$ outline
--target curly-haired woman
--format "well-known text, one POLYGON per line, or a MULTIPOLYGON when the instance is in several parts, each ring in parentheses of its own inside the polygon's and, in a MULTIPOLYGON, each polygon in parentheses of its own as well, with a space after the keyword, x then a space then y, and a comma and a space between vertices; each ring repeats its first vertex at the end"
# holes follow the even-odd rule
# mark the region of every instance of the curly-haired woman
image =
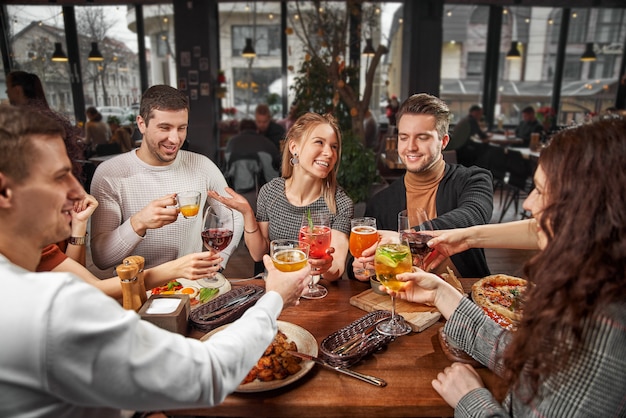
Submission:
POLYGON ((496 416, 591 417, 626 416, 626 211, 623 197, 626 193, 626 120, 605 120, 596 123, 562 131, 555 135, 550 145, 542 151, 534 178, 536 187, 524 203, 524 208, 532 212, 534 219, 506 224, 488 225, 439 232, 428 244, 444 256, 475 247, 537 248, 541 250, 523 268, 528 280, 534 284, 526 293, 522 318, 515 332, 506 331, 486 316, 481 309, 434 275, 421 271, 398 276, 408 284, 398 296, 409 301, 434 303, 448 320, 444 329, 449 339, 505 379, 510 391, 501 406, 495 399, 470 365, 455 363, 441 372, 432 385, 455 410, 455 416, 496 416))

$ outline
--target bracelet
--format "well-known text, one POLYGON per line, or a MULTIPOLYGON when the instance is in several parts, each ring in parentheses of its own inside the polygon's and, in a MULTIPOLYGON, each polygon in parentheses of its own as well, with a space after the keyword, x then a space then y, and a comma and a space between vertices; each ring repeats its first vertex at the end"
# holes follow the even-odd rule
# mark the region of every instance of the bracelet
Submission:
POLYGON ((257 226, 254 230, 250 231, 247 231, 245 228, 244 226, 244 232, 250 234, 252 234, 258 231, 259 227, 258 228, 258 223, 257 226))
POLYGON ((86 239, 88 235, 86 232, 85 236, 79 237, 75 237, 73 236, 69 238, 68 243, 71 245, 82 246, 86 244, 86 239))

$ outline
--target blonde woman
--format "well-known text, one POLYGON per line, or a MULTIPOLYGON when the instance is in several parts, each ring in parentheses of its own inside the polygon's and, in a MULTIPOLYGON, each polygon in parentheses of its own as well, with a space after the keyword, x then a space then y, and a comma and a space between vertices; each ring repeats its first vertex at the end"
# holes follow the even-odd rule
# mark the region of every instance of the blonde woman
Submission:
POLYGON ((209 191, 209 196, 241 212, 244 218, 244 239, 254 261, 260 261, 268 251, 270 241, 276 239, 297 239, 303 215, 307 213, 329 213, 331 228, 331 249, 324 259, 310 259, 312 269, 324 279, 334 281, 342 277, 345 267, 349 241, 350 223, 354 211, 353 202, 337 184, 337 175, 341 153, 341 134, 336 121, 331 114, 321 115, 314 113, 306 113, 296 120, 286 135, 282 159, 282 176, 274 179, 262 187, 258 195, 256 215, 244 197, 227 188, 226 192, 233 197, 228 198, 209 191))

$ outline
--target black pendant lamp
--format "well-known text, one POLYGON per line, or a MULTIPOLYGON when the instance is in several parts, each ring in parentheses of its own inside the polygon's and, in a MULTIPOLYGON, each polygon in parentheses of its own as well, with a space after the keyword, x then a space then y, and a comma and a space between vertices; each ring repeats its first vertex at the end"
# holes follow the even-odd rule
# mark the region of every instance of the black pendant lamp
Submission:
POLYGON ((580 61, 586 62, 587 61, 596 61, 597 57, 594 51, 594 44, 592 43, 587 43, 586 46, 585 50, 580 58, 580 61))
POLYGON ((62 48, 62 44, 59 42, 54 44, 55 48, 51 58, 51 61, 56 62, 67 62, 68 58, 62 48))
POLYGON ((104 59, 104 58, 100 51, 99 51, 97 42, 92 42, 91 45, 91 50, 88 56, 88 61, 92 61, 96 62, 105 60, 104 59))
POLYGON ((373 43, 372 38, 367 38, 366 41, 366 45, 362 53, 365 56, 371 57, 375 55, 375 50, 373 46, 373 43))
POLYGON ((512 41, 510 50, 508 51, 506 55, 506 59, 514 60, 519 59, 521 59, 521 55, 519 50, 518 47, 518 42, 516 41, 512 41))
POLYGON ((252 44, 252 39, 250 38, 246 38, 245 42, 245 46, 243 50, 242 51, 242 56, 245 58, 254 58, 256 57, 256 53, 254 48, 252 44))

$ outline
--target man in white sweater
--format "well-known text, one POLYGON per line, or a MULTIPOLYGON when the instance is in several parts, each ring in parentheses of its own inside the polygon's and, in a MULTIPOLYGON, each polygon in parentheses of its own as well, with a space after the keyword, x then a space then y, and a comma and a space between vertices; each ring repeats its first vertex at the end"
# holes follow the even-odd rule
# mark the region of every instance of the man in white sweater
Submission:
MULTIPOLYGON (((181 150, 187 134, 189 103, 187 97, 175 88, 163 85, 157 85, 150 88, 143 94, 137 119, 138 128, 144 136, 140 148, 113 158, 98 165, 91 184, 91 194, 99 201, 99 206, 92 216, 92 229, 91 248, 94 264, 101 269, 108 269, 117 265, 128 255, 140 255, 144 257, 148 268, 170 261, 191 253, 202 251, 202 212, 194 218, 188 219, 179 214, 176 206, 176 193, 187 191, 197 191, 201 193, 201 210, 207 201, 207 190, 214 190, 223 195, 227 182, 219 169, 207 156, 181 150)), ((234 220, 233 240, 221 253, 223 261, 215 266, 215 272, 226 265, 228 258, 238 244, 243 232, 243 218, 239 212, 233 210, 234 220)))
POLYGON ((0 106, 0 255, 0 287, 13 290, 0 294, 0 394, 0 417, 120 417, 120 409, 149 410, 203 407, 218 404, 237 387, 271 342, 277 330, 276 320, 283 307, 296 301, 308 283, 310 267, 291 273, 279 273, 266 255, 265 260, 268 271, 265 294, 237 321, 205 342, 191 339, 164 330, 144 321, 133 311, 123 310, 115 300, 69 273, 34 273, 43 247, 70 236, 71 208, 84 197, 84 190, 73 175, 62 137, 63 129, 49 118, 23 108, 0 106), (27 295, 28 303, 16 295, 27 295))

